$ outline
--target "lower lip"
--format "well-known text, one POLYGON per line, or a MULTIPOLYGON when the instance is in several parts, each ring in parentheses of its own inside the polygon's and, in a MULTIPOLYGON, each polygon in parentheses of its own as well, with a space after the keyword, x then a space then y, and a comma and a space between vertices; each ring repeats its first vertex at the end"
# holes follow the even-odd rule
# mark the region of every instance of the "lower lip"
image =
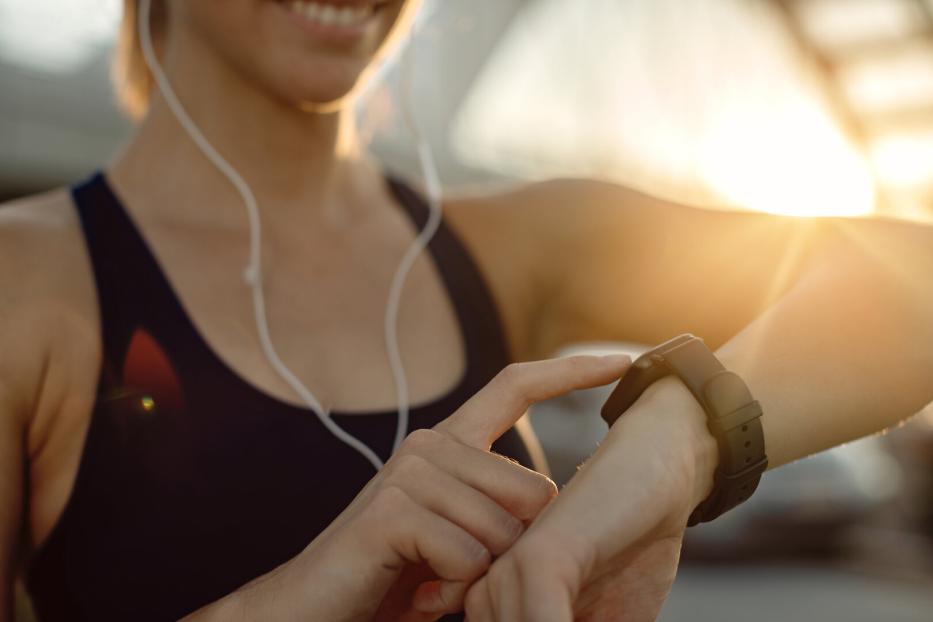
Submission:
POLYGON ((276 2, 289 16, 291 20, 305 31, 313 35, 317 39, 332 43, 353 43, 364 37, 375 22, 382 5, 376 5, 371 15, 361 22, 351 25, 339 25, 335 24, 327 25, 296 12, 285 2, 276 2))

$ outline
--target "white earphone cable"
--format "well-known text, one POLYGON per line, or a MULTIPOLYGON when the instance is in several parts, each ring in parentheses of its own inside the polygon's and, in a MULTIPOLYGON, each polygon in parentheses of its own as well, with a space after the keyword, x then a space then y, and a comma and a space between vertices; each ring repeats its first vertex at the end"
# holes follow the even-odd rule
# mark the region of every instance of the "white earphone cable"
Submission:
MULTIPOLYGON (((247 210, 250 229, 250 247, 249 262, 244 272, 244 277, 252 292, 254 316, 262 350, 275 371, 300 397, 334 436, 363 455, 377 471, 384 465, 381 458, 367 445, 338 426, 314 395, 279 357, 271 338, 267 320, 261 265, 261 222, 258 204, 250 187, 231 164, 214 148, 190 117, 174 91, 158 60, 152 41, 150 27, 151 0, 140 0, 138 28, 144 59, 165 101, 182 127, 205 156, 231 183, 240 195, 247 210)), ((388 299, 384 325, 389 360, 396 386, 398 402, 398 425, 392 451, 397 449, 407 433, 409 409, 409 400, 406 378, 399 351, 397 331, 398 311, 405 282, 413 264, 436 232, 441 220, 442 191, 431 151, 408 111, 406 102, 406 120, 414 136, 427 188, 430 216, 426 225, 406 252, 393 278, 388 299)))
MULTIPOLYGON (((409 415, 409 400, 407 383, 397 338, 398 312, 405 282, 411 268, 418 256, 427 246, 436 233, 441 223, 443 203, 442 187, 432 151, 411 111, 410 95, 413 90, 412 68, 413 44, 409 43, 403 54, 401 69, 401 84, 402 115, 406 125, 414 140, 425 186, 426 197, 429 207, 429 216, 423 229, 404 257, 392 282, 385 317, 385 334, 391 369, 395 378, 399 404, 398 423, 393 447, 397 449, 406 435, 409 415)), ((413 40, 421 23, 419 19, 414 27, 413 40)))

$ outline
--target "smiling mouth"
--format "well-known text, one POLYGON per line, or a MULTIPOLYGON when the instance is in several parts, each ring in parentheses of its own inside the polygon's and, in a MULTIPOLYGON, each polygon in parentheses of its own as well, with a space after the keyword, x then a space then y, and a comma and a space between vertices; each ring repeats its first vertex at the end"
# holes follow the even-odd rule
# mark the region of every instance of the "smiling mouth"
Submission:
POLYGON ((375 13, 382 7, 382 3, 334 3, 297 0, 286 0, 283 4, 293 13, 319 27, 333 29, 351 29, 360 27, 366 24, 375 13))

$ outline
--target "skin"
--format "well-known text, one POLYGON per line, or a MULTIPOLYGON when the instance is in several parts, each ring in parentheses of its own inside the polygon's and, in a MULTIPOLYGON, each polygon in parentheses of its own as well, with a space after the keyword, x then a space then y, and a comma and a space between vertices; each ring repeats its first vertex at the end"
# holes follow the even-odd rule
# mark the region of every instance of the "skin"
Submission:
MULTIPOLYGON (((477 258, 500 306, 513 356, 520 362, 543 358, 565 343, 617 339, 653 343, 687 330, 703 336, 728 367, 744 377, 766 413, 762 423, 773 467, 894 424, 933 400, 933 296, 926 283, 933 268, 933 233, 926 227, 878 221, 810 221, 682 207, 599 182, 558 180, 495 195, 455 198, 445 205, 448 221, 477 258)), ((194 615, 193 619, 432 619, 465 606, 469 620, 652 620, 673 581, 686 516, 709 493, 717 457, 702 411, 677 380, 655 384, 612 430, 571 484, 553 501, 545 478, 486 453, 490 441, 535 399, 618 378, 627 361, 587 359, 512 368, 435 430, 412 438, 335 522, 295 559, 194 615), (437 483, 457 484, 459 502, 444 507, 437 483), (425 528, 414 530, 378 518, 400 513, 425 528), (303 586, 312 584, 344 600, 313 598, 303 586), (495 481, 512 482, 504 491, 489 488, 495 481), (334 576, 335 559, 348 573, 334 576)), ((272 0, 190 0, 172 3, 163 63, 178 94, 203 131, 252 186, 262 209, 269 322, 282 358, 327 406, 346 411, 391 408, 395 388, 383 352, 382 311, 390 277, 414 233, 385 190, 380 170, 357 150, 346 104, 393 32, 403 33, 414 4, 397 1, 385 6, 371 35, 352 47, 318 41, 294 25, 272 0)), ((0 611, 9 610, 16 562, 46 539, 70 494, 93 402, 101 353, 93 278, 70 198, 62 190, 0 209, 0 351, 0 453, 0 611)), ((262 357, 241 272, 247 257, 248 227, 239 196, 194 147, 157 96, 132 139, 106 174, 157 255, 188 313, 213 349, 246 380, 281 399, 299 402, 262 357)), ((401 309, 399 335, 414 402, 427 400, 451 387, 462 371, 463 349, 452 310, 430 260, 422 257, 413 269, 401 309)))
MULTIPOLYGON (((763 313, 717 350, 718 358, 744 378, 764 409, 763 426, 771 468, 889 426, 922 409, 933 397, 933 321, 933 292, 928 283, 933 264, 933 237, 929 228, 885 221, 837 221, 809 227, 813 249, 799 268, 790 268, 789 286, 756 301, 763 304, 777 297, 763 313)), ((679 380, 667 379, 652 386, 611 430, 593 457, 513 547, 468 591, 466 606, 468 620, 589 620, 654 620, 675 576, 685 521, 693 507, 709 494, 716 452, 697 425, 705 416, 679 380), (607 503, 606 490, 624 491, 624 498, 607 503)), ((713 331, 730 313, 704 315, 703 306, 741 311, 742 305, 727 305, 729 290, 754 296, 757 280, 740 278, 747 268, 716 257, 746 246, 767 254, 769 242, 766 237, 716 239, 720 246, 708 244, 702 225, 678 241, 702 249, 666 266, 682 290, 667 290, 666 295, 697 301, 691 320, 713 331), (683 294, 701 294, 689 285, 704 274, 724 274, 729 288, 718 298, 715 287, 704 289, 711 301, 683 294)), ((588 303, 575 307, 580 315, 601 313, 588 303)), ((785 268, 761 272, 778 282, 785 268)), ((661 310, 664 296, 650 300, 661 310)), ((757 267, 757 258, 749 256, 748 262, 757 267)), ((781 256, 768 257, 778 266, 781 256)))

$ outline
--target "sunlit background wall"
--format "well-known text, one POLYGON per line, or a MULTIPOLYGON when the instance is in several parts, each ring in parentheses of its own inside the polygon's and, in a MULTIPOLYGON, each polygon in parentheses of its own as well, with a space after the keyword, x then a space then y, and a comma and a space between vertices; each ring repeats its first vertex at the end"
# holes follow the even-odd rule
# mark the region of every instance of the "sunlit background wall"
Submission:
MULTIPOLYGON (((601 177, 684 202, 798 215, 884 216, 933 221, 933 0, 442 0, 430 4, 412 55, 409 101, 435 152, 448 191, 489 182, 512 182, 558 176, 601 177)), ((751 610, 758 621, 813 620, 920 622, 933 621, 933 433, 921 418, 884 438, 864 441, 769 475, 754 500, 725 520, 690 532, 682 575, 661 618, 667 622, 745 619, 751 610)), ((120 14, 119 0, 0 0, 0 198, 10 198, 78 180, 108 161, 132 127, 117 112, 109 89, 108 56, 120 14)), ((605 430, 595 413, 605 393, 584 392, 544 406, 532 415, 559 480, 566 480, 605 430)), ((398 111, 405 86, 396 67, 388 67, 359 104, 359 127, 374 151, 402 173, 418 177, 411 139, 398 111)))
MULTIPOLYGON (((414 99, 450 185, 496 177, 538 178, 557 175, 601 176, 673 198, 801 215, 857 215, 876 211, 911 218, 933 217, 933 0, 447 0, 435 3, 416 47, 414 99)), ((0 0, 0 180, 7 194, 75 179, 107 158, 129 127, 114 111, 107 85, 107 53, 121 9, 117 0, 0 0)), ((381 152, 407 153, 407 137, 392 106, 399 97, 377 90, 361 113, 381 152)))

